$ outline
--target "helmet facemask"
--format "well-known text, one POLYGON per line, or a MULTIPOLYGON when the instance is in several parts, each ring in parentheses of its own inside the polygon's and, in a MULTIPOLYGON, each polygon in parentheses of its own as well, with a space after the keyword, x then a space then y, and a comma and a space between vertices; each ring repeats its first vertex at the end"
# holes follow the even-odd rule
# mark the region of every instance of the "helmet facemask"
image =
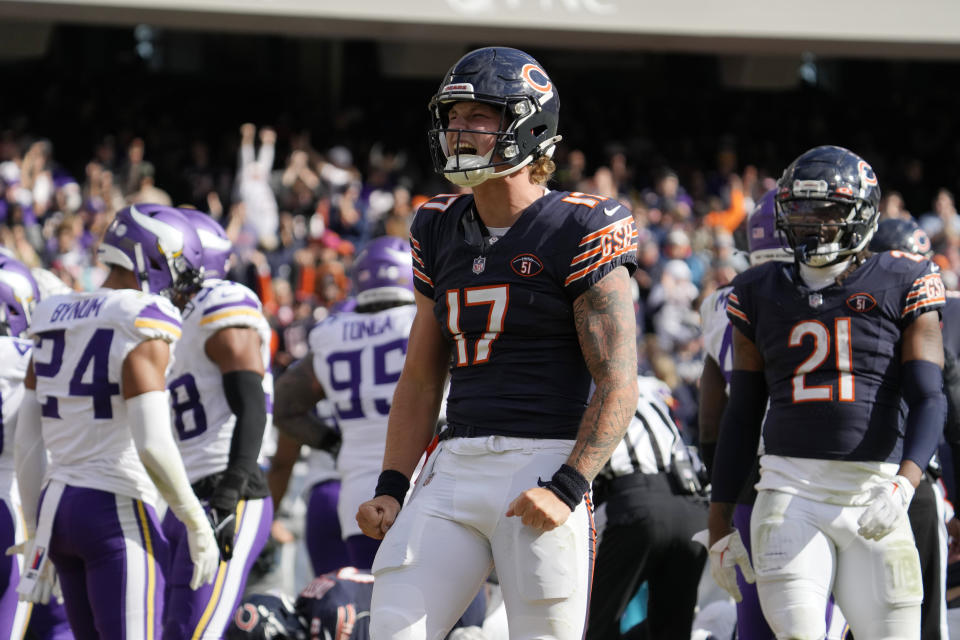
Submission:
POLYGON ((815 268, 825 267, 836 264, 866 248, 876 228, 877 213, 872 206, 861 200, 842 202, 834 200, 799 199, 786 199, 777 202, 777 227, 784 233, 797 261, 815 268))

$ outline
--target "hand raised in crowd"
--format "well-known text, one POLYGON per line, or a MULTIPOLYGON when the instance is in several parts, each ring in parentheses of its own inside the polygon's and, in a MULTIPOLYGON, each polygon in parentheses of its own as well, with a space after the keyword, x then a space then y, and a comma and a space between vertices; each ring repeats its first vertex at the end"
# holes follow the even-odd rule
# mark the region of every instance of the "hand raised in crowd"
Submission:
POLYGON ((256 126, 251 123, 245 123, 240 126, 241 140, 242 144, 253 144, 256 132, 256 126))

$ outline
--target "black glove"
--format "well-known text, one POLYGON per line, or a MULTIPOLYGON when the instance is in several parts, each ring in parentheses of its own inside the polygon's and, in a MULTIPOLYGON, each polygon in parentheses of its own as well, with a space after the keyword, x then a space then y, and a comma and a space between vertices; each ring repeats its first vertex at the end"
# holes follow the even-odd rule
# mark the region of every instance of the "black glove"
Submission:
POLYGON ((246 483, 246 478, 244 474, 227 470, 220 479, 209 501, 208 517, 220 550, 221 559, 228 562, 232 557, 236 531, 236 511, 239 500, 246 483))
POLYGON ((334 428, 326 428, 321 432, 322 434, 319 443, 318 449, 328 452, 335 458, 337 457, 342 443, 342 437, 338 429, 334 428))

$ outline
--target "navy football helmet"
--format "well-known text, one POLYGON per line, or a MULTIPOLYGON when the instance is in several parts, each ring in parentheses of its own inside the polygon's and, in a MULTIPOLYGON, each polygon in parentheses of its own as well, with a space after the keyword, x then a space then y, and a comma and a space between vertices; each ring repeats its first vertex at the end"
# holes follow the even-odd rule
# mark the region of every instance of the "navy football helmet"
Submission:
POLYGON ((789 165, 778 182, 776 199, 777 228, 783 231, 796 260, 812 267, 823 267, 838 263, 866 248, 877 227, 879 212, 880 190, 877 178, 871 166, 858 155, 844 148, 835 146, 820 146, 805 152, 789 165))
POLYGON ((926 232, 913 220, 889 218, 880 222, 876 232, 869 246, 870 250, 876 252, 895 250, 921 255, 928 258, 933 254, 931 242, 926 232))
POLYGON ((308 636, 307 623, 295 613, 293 602, 285 595, 254 594, 244 598, 236 610, 224 636, 225 640, 307 640, 308 636))
POLYGON ((561 137, 557 135, 559 112, 559 98, 556 88, 543 68, 534 58, 519 50, 502 47, 487 47, 467 53, 447 72, 437 92, 428 105, 432 121, 428 139, 436 171, 455 184, 467 187, 475 186, 492 177, 501 177, 512 174, 541 156, 550 156, 561 137), (448 113, 453 104, 462 101, 486 103, 500 110, 500 124, 496 132, 455 129, 448 128, 448 113), (466 143, 461 144, 460 137, 465 132, 497 136, 491 150, 483 155, 466 143), (454 134, 452 143, 447 135, 454 134))
POLYGON ((0 334, 15 337, 24 337, 30 322, 33 311, 40 298, 40 293, 38 285, 29 268, 12 256, 0 255, 0 334))

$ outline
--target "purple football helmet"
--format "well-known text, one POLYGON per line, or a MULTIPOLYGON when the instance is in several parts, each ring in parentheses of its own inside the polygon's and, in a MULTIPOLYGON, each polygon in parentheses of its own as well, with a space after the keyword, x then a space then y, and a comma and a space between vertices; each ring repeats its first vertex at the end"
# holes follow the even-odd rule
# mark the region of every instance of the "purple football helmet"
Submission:
POLYGON ((353 266, 353 284, 358 307, 378 303, 411 303, 415 301, 413 284, 412 257, 408 244, 402 239, 392 236, 383 236, 370 241, 359 255, 353 266))
POLYGON ((100 261, 132 271, 136 276, 140 289, 145 292, 163 295, 182 307, 201 287, 203 275, 201 242, 192 225, 182 213, 173 207, 154 204, 137 204, 120 210, 105 232, 99 251, 100 261))
POLYGON ((33 310, 40 297, 39 288, 28 267, 13 257, 6 255, 0 255, 0 335, 6 335, 14 337, 23 337, 30 323, 33 310))
POLYGON ((776 228, 776 221, 777 217, 775 199, 777 188, 768 191, 760 200, 758 205, 750 215, 747 228, 750 263, 752 267, 772 260, 787 262, 793 262, 793 255, 788 245, 783 232, 776 228))
POLYGON ((196 231, 202 245, 204 274, 204 278, 225 278, 229 269, 228 264, 233 249, 232 244, 222 226, 209 215, 195 209, 179 208, 180 212, 186 216, 196 231))

